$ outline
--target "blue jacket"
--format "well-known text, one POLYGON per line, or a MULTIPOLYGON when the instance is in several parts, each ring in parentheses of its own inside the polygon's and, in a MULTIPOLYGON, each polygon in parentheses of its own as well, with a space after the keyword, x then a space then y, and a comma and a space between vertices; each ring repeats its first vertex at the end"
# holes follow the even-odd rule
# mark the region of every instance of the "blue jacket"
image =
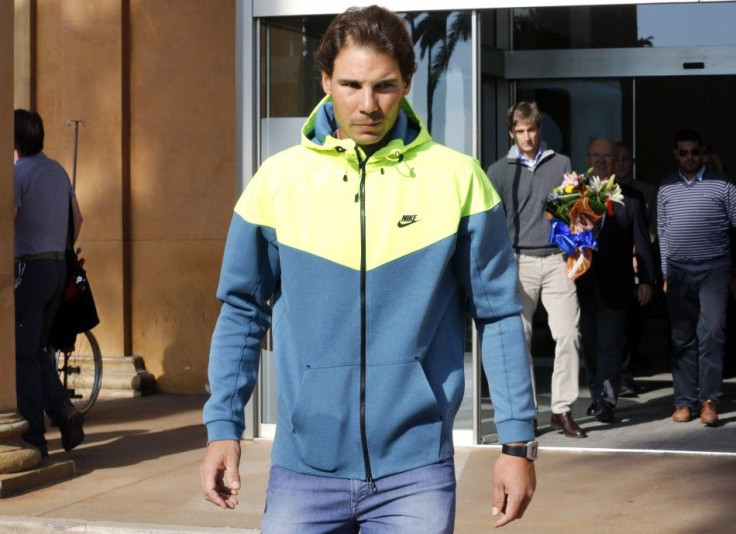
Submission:
POLYGON ((483 359, 493 399, 500 442, 525 441, 533 438, 534 399, 516 289, 517 273, 499 198, 476 161, 434 142, 405 99, 390 142, 367 159, 352 140, 340 140, 329 134, 336 130, 330 97, 326 97, 305 123, 301 144, 265 160, 237 203, 226 245, 217 297, 224 303, 212 339, 209 367, 211 394, 203 412, 209 440, 239 439, 244 429, 243 408, 256 382, 262 340, 270 325, 273 333, 279 404, 272 462, 298 472, 324 476, 370 480, 437 462, 453 455, 452 428, 464 391, 465 313, 475 318, 482 339, 483 359))

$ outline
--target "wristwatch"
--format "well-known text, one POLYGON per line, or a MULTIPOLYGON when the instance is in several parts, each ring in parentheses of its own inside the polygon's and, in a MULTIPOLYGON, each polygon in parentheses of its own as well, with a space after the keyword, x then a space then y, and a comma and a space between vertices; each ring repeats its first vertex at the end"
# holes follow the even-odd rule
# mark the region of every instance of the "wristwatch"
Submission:
POLYGON ((533 462, 537 459, 538 451, 538 442, 534 440, 528 442, 523 445, 513 445, 503 444, 501 452, 508 455, 521 457, 533 462))

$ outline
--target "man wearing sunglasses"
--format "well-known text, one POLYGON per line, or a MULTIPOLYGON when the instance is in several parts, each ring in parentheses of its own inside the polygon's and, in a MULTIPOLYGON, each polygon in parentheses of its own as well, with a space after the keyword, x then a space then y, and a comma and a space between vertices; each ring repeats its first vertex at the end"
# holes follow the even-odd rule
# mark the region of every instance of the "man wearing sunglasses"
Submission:
POLYGON ((660 186, 657 199, 658 225, 664 287, 667 297, 672 339, 672 353, 671 357, 675 403, 674 422, 687 422, 692 419, 694 410, 699 407, 701 423, 710 426, 718 424, 717 404, 722 400, 723 360, 726 342, 726 312, 731 270, 731 254, 728 227, 736 225, 736 187, 724 174, 704 168, 702 139, 697 132, 687 129, 677 133, 674 146, 674 156, 679 169, 664 179, 660 186))

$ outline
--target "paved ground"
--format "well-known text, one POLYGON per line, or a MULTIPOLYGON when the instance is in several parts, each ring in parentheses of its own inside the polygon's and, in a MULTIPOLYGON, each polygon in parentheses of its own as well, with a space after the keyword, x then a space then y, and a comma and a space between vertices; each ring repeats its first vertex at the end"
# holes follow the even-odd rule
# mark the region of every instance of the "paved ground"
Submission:
MULTIPOLYGON (((567 439, 547 428, 544 411, 540 419, 542 453, 537 465, 539 484, 535 499, 523 520, 504 528, 504 532, 585 534, 602 533, 690 534, 734 532, 736 523, 736 404, 736 383, 729 381, 726 400, 722 407, 724 424, 716 428, 705 428, 697 421, 682 425, 670 422, 672 392, 665 376, 640 381, 646 390, 639 398, 623 401, 619 424, 607 428, 581 415, 587 405, 583 398, 576 408, 590 437, 584 440, 567 439)), ((52 433, 50 462, 73 458, 76 464, 76 478, 28 493, 0 500, 0 532, 68 533, 73 532, 118 534, 141 533, 235 532, 239 534, 257 532, 264 503, 270 441, 245 441, 241 474, 245 483, 241 505, 236 511, 222 511, 202 500, 197 471, 203 452, 204 430, 200 422, 203 396, 156 395, 150 397, 100 400, 87 419, 87 440, 71 454, 60 451, 58 437, 52 433)), ((457 534, 473 534, 490 531, 490 480, 493 462, 498 454, 497 446, 459 447, 456 458, 459 483, 457 534)))

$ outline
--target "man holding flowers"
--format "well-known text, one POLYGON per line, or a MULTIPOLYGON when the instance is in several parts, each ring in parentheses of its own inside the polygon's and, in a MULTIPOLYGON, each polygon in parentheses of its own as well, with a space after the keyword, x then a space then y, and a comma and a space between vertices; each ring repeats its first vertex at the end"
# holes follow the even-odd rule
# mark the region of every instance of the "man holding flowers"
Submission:
POLYGON ((631 186, 617 184, 612 171, 616 146, 609 138, 593 139, 588 146, 587 156, 593 187, 616 192, 606 198, 607 209, 598 223, 597 247, 591 254, 591 263, 585 274, 576 279, 581 312, 580 328, 587 376, 593 402, 589 410, 600 422, 612 423, 623 377, 623 363, 628 343, 629 321, 634 295, 639 306, 644 306, 651 300, 654 277, 654 261, 650 243, 643 196, 631 186), (638 268, 639 284, 636 283, 632 253, 635 253, 638 268))

